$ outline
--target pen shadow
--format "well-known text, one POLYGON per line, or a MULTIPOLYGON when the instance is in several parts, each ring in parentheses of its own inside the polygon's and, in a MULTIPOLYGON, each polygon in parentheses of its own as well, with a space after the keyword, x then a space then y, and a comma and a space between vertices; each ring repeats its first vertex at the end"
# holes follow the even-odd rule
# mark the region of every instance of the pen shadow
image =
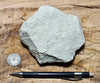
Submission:
MULTIPOLYGON (((79 49, 77 50, 74 57, 72 61, 66 63, 62 62, 58 62, 48 63, 40 64, 34 56, 31 55, 33 54, 29 51, 31 56, 35 59, 40 66, 40 67, 47 66, 52 66, 56 65, 57 66, 68 67, 72 65, 73 65, 74 59, 75 61, 75 56, 78 54, 84 49, 85 45, 84 45, 79 49)), ((28 46, 26 46, 21 40, 21 43, 25 48, 29 50, 28 46)))

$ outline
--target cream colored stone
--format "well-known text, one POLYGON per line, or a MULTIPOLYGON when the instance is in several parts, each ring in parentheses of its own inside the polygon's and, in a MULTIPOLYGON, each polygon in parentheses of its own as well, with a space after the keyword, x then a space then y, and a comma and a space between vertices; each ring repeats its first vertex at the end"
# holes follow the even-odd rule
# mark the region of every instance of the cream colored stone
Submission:
POLYGON ((40 64, 46 63, 59 62, 68 62, 72 60, 75 55, 75 51, 79 49, 84 43, 85 41, 82 29, 81 28, 80 21, 78 17, 73 15, 67 15, 62 12, 59 10, 53 7, 49 6, 41 6, 37 12, 31 17, 26 21, 24 22, 19 31, 20 35, 20 37, 23 43, 28 46, 29 50, 32 54, 32 55, 36 57, 36 58, 40 64))

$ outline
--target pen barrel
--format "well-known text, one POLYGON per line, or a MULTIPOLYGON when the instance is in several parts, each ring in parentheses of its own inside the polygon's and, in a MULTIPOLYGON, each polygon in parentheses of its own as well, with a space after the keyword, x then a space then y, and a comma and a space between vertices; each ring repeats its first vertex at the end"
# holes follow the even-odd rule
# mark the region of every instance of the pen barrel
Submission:
POLYGON ((65 77, 69 78, 74 77, 74 72, 24 72, 23 75, 24 78, 60 78, 65 77))
POLYGON ((24 72, 23 75, 24 78, 68 78, 81 77, 85 78, 89 77, 89 72, 75 72, 77 73, 73 72, 24 72))

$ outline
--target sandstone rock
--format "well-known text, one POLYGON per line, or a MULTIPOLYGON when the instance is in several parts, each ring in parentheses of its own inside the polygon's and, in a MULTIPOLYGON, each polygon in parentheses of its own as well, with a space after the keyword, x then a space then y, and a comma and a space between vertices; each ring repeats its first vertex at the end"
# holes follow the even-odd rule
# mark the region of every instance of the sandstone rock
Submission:
POLYGON ((32 55, 36 57, 37 61, 41 64, 45 63, 60 62, 68 62, 72 60, 75 55, 75 51, 79 49, 84 43, 85 41, 82 29, 81 28, 80 21, 78 17, 73 15, 67 15, 62 12, 59 10, 53 7, 47 6, 41 6, 37 12, 31 17, 26 21, 23 23, 19 31, 20 35, 20 37, 23 43, 28 46, 29 50, 32 54, 32 55))

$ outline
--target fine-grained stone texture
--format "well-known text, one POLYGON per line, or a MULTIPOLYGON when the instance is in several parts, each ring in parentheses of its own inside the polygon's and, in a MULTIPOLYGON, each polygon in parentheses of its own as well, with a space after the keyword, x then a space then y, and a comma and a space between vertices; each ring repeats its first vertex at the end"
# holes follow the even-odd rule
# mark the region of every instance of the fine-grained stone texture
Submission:
POLYGON ((19 31, 20 33, 20 37, 23 43, 28 46, 29 49, 33 56, 35 56, 37 60, 40 64, 44 63, 61 62, 68 62, 72 60, 75 55, 75 51, 79 49, 84 43, 85 41, 83 33, 81 28, 80 21, 78 17, 73 15, 67 15, 62 12, 59 10, 53 7, 49 6, 41 6, 37 12, 31 17, 26 21, 23 23, 19 31))

